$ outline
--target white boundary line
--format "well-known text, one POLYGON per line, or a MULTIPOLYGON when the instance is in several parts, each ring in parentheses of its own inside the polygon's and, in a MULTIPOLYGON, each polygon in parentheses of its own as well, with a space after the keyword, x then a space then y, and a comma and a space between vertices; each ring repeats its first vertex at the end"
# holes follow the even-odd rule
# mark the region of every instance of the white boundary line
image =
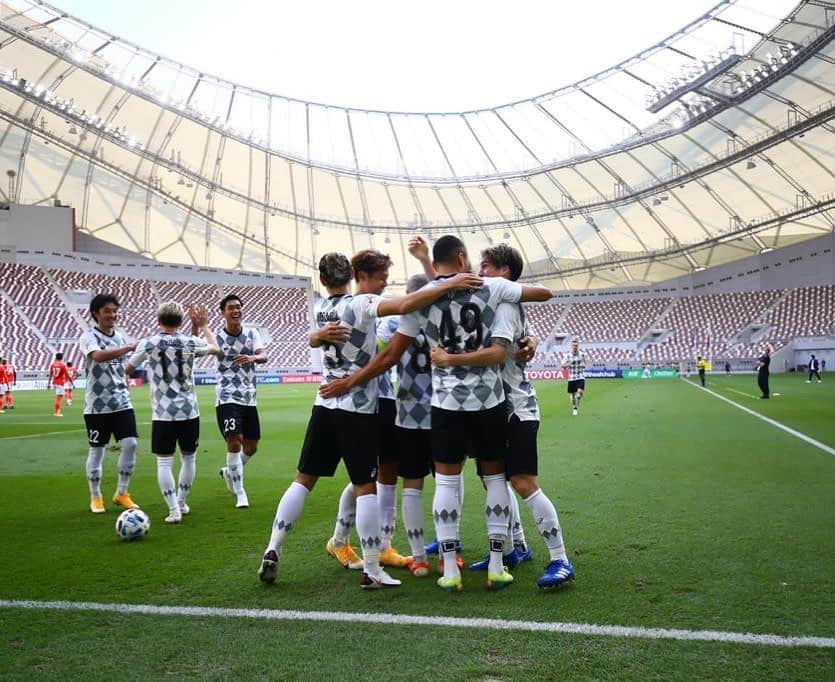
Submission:
POLYGON ((364 613, 200 607, 60 601, 0 600, 0 609, 15 609, 100 612, 165 616, 213 617, 289 621, 310 621, 348 623, 438 626, 463 628, 556 633, 612 637, 749 644, 783 647, 835 648, 835 638, 810 636, 791 636, 717 631, 635 627, 558 622, 543 622, 473 618, 419 616, 383 613, 364 613))
POLYGON ((808 443, 835 457, 835 449, 817 440, 779 422, 763 415, 707 388, 700 386, 689 380, 685 381, 696 388, 706 392, 721 400, 730 404, 747 413, 772 425, 808 443))
POLYGON ((23 439, 54 435, 68 433, 76 433, 80 431, 84 431, 87 429, 81 428, 77 428, 75 429, 68 429, 59 431, 45 432, 15 436, 6 436, 0 437, 0 440, 6 440, 23 439))
POLYGON ((738 394, 749 398, 755 399, 758 397, 755 395, 746 393, 730 387, 727 387, 723 386, 724 389, 738 394))

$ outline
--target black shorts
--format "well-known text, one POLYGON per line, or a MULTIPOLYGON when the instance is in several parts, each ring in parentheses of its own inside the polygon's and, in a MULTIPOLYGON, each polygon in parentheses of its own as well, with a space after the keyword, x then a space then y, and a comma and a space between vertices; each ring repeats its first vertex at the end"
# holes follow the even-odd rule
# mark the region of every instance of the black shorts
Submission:
POLYGON ((378 443, 380 463, 396 462, 400 461, 400 456, 398 450, 398 440, 395 432, 396 408, 396 401, 392 399, 378 399, 378 407, 377 411, 379 436, 378 437, 378 443))
POLYGON ((227 403, 216 406, 217 424, 224 439, 230 434, 241 434, 245 440, 260 440, 260 422, 257 407, 253 406, 246 406, 233 403, 227 403))
POLYGON ((330 477, 334 475, 340 459, 344 460, 351 482, 358 485, 372 482, 377 479, 379 424, 377 414, 365 414, 336 409, 329 409, 318 405, 313 407, 298 464, 298 471, 305 474, 321 477, 330 477))
POLYGON ((196 451, 199 444, 200 417, 191 419, 178 421, 170 421, 152 420, 151 452, 156 455, 174 455, 178 443, 181 453, 192 453, 196 451))
POLYGON ((407 479, 420 479, 426 477, 432 470, 432 448, 431 431, 427 429, 411 429, 395 426, 394 429, 396 446, 399 457, 398 476, 407 479))
POLYGON ((540 422, 536 420, 523 421, 515 414, 509 419, 508 426, 507 453, 505 458, 506 466, 506 474, 508 478, 515 475, 538 475, 538 461, 537 438, 540 422))
POLYGON ((577 380, 572 380, 568 381, 567 392, 571 394, 575 393, 579 389, 585 390, 585 379, 579 379, 577 380))
POLYGON ((116 412, 97 414, 85 414, 84 418, 88 435, 88 445, 95 447, 103 447, 107 445, 112 435, 118 440, 131 437, 137 438, 138 436, 135 414, 133 408, 116 412))
POLYGON ((507 438, 507 424, 506 409, 503 402, 492 408, 478 411, 453 411, 435 407, 431 407, 431 436, 433 461, 449 464, 463 462, 468 455, 484 461, 503 460, 507 438))

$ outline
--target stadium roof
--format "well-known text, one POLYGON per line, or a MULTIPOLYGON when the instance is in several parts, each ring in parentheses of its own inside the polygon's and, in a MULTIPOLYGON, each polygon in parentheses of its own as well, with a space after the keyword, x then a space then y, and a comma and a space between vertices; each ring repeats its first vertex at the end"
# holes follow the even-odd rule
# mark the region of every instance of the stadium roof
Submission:
POLYGON ((835 3, 816 0, 791 5, 782 0, 721 2, 702 17, 634 57, 579 82, 524 100, 477 111, 433 113, 369 111, 296 100, 223 80, 142 49, 47 4, 25 0, 0 0, 0 154, 9 183, 0 189, 7 200, 36 204, 60 200, 75 207, 79 227, 95 236, 160 260, 307 275, 322 252, 376 247, 394 255, 393 278, 401 283, 413 268, 404 246, 411 234, 460 233, 472 251, 506 240, 524 252, 527 278, 570 289, 653 282, 821 234, 835 228, 835 137, 831 121, 835 114, 835 3))

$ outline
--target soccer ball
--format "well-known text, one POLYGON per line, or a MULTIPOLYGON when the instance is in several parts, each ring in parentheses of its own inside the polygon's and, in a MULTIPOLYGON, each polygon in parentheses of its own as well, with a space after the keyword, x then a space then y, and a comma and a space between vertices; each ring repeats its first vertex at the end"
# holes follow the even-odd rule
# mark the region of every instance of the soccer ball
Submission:
POLYGON ((150 520, 147 514, 139 508, 124 510, 117 519, 115 527, 118 537, 123 540, 130 541, 143 538, 148 532, 150 528, 150 520))

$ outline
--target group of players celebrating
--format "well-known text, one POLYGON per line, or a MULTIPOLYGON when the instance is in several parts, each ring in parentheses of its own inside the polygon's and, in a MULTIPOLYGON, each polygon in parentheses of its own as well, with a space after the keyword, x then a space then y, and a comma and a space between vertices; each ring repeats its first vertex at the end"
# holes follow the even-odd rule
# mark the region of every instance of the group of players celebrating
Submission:
POLYGON ((553 294, 545 287, 518 284, 524 263, 518 251, 502 243, 481 253, 480 277, 474 277, 464 242, 454 236, 443 236, 434 244, 431 261, 425 241, 413 238, 409 249, 423 264, 426 275, 411 277, 404 297, 383 298, 391 260, 373 249, 359 252, 350 261, 341 253, 328 253, 319 261, 319 277, 329 296, 318 301, 309 345, 324 349, 324 377, 315 401, 299 459, 297 475, 280 499, 258 575, 265 584, 275 582, 286 535, 297 526, 306 499, 320 476, 333 476, 340 458, 344 461, 351 483, 341 494, 334 535, 327 543, 327 551, 347 567, 362 569, 362 588, 394 587, 402 583, 385 572, 383 566, 406 566, 414 576, 428 576, 431 545, 425 547, 421 497, 424 477, 434 470, 435 488, 432 509, 442 575, 436 584, 450 593, 462 590, 459 530, 463 498, 462 466, 469 455, 475 459, 486 493, 487 557, 469 568, 486 571, 488 589, 502 589, 514 581, 508 568, 533 557, 523 538, 514 491, 526 502, 551 558, 537 584, 544 589, 553 589, 574 577, 574 569, 567 557, 556 509, 538 483, 537 435, 540 415, 535 390, 525 377, 524 366, 533 356, 537 345, 527 332, 522 302, 549 300, 553 294), (394 483, 398 474, 404 479, 403 518, 413 555, 404 558, 390 546, 394 522, 394 483), (394 364, 398 369, 398 389, 394 396, 385 376, 394 364), (362 557, 357 556, 348 543, 351 526, 356 526, 362 557), (351 278, 357 283, 354 295, 350 293, 351 278))
POLYGON ((86 468, 92 513, 103 513, 105 509, 101 488, 102 466, 106 447, 112 435, 119 443, 118 484, 112 502, 126 509, 138 507, 128 490, 135 464, 138 432, 126 378, 144 364, 151 394, 152 420, 151 452, 156 456, 158 485, 168 508, 165 523, 178 524, 190 511, 188 499, 196 475, 196 455, 200 429, 199 410, 192 377, 196 357, 212 354, 218 358, 218 380, 216 388, 216 409, 218 424, 227 444, 226 466, 220 470, 231 493, 235 495, 237 509, 250 506, 243 485, 243 466, 255 454, 260 436, 260 426, 255 401, 255 364, 267 362, 260 336, 256 329, 245 329, 242 324, 242 302, 236 295, 228 295, 219 302, 225 326, 216 337, 208 327, 208 310, 202 306, 193 306, 186 310, 176 302, 163 303, 157 310, 159 332, 130 344, 116 327, 120 303, 113 294, 98 294, 90 302, 90 312, 95 324, 80 337, 79 347, 86 360, 85 420, 89 447, 86 468), (177 481, 173 473, 174 454, 179 445, 181 463, 177 481), (191 335, 179 331, 187 315, 191 323, 191 335))
MULTIPOLYGON (((554 504, 539 486, 537 440, 540 415, 536 392, 525 375, 525 364, 533 358, 538 342, 528 333, 522 302, 550 300, 550 289, 517 283, 524 265, 519 252, 503 243, 482 251, 479 276, 473 275, 465 244, 455 236, 443 236, 430 249, 419 236, 408 247, 425 271, 409 279, 405 296, 382 298, 392 260, 375 250, 360 251, 350 260, 341 253, 327 253, 319 261, 319 277, 328 294, 317 302, 310 346, 324 351, 324 377, 316 397, 299 458, 297 474, 280 499, 258 574, 264 583, 275 583, 285 539, 298 523, 306 499, 320 477, 332 477, 341 459, 351 480, 341 494, 333 533, 325 550, 347 568, 362 570, 361 587, 371 589, 401 585, 383 567, 405 567, 416 577, 430 575, 428 554, 439 553, 437 586, 450 593, 462 590, 459 530, 463 501, 463 463, 473 456, 486 493, 487 556, 470 570, 486 572, 488 589, 502 589, 514 581, 508 568, 532 559, 521 524, 516 493, 525 501, 550 556, 538 586, 550 590, 574 578, 554 504), (412 555, 404 557, 391 546, 396 514, 396 478, 403 478, 402 513, 412 555), (436 476, 432 512, 436 541, 425 545, 422 493, 425 476, 436 476), (361 558, 349 543, 352 528, 358 533, 361 558), (398 366, 395 392, 389 370, 398 366)), ((256 451, 261 432, 256 404, 256 364, 268 362, 259 334, 242 326, 242 301, 232 294, 219 301, 225 327, 215 336, 209 328, 206 308, 164 302, 157 311, 159 332, 132 344, 116 328, 120 301, 111 294, 97 294, 89 304, 94 324, 78 341, 86 363, 85 419, 89 446, 86 468, 92 513, 105 511, 101 488, 102 464, 111 435, 119 442, 118 481, 113 503, 124 508, 138 507, 128 490, 136 459, 137 429, 126 377, 146 363, 152 406, 151 452, 156 456, 158 485, 169 511, 165 523, 177 524, 190 512, 188 499, 195 477, 200 422, 192 375, 196 356, 217 355, 216 417, 227 446, 226 466, 220 472, 239 509, 250 505, 243 485, 245 465, 256 451), (182 463, 176 483, 172 464, 178 445, 182 463), (191 323, 191 335, 180 330, 187 316, 191 323)), ((49 382, 59 388, 67 382, 60 368, 49 382)))

